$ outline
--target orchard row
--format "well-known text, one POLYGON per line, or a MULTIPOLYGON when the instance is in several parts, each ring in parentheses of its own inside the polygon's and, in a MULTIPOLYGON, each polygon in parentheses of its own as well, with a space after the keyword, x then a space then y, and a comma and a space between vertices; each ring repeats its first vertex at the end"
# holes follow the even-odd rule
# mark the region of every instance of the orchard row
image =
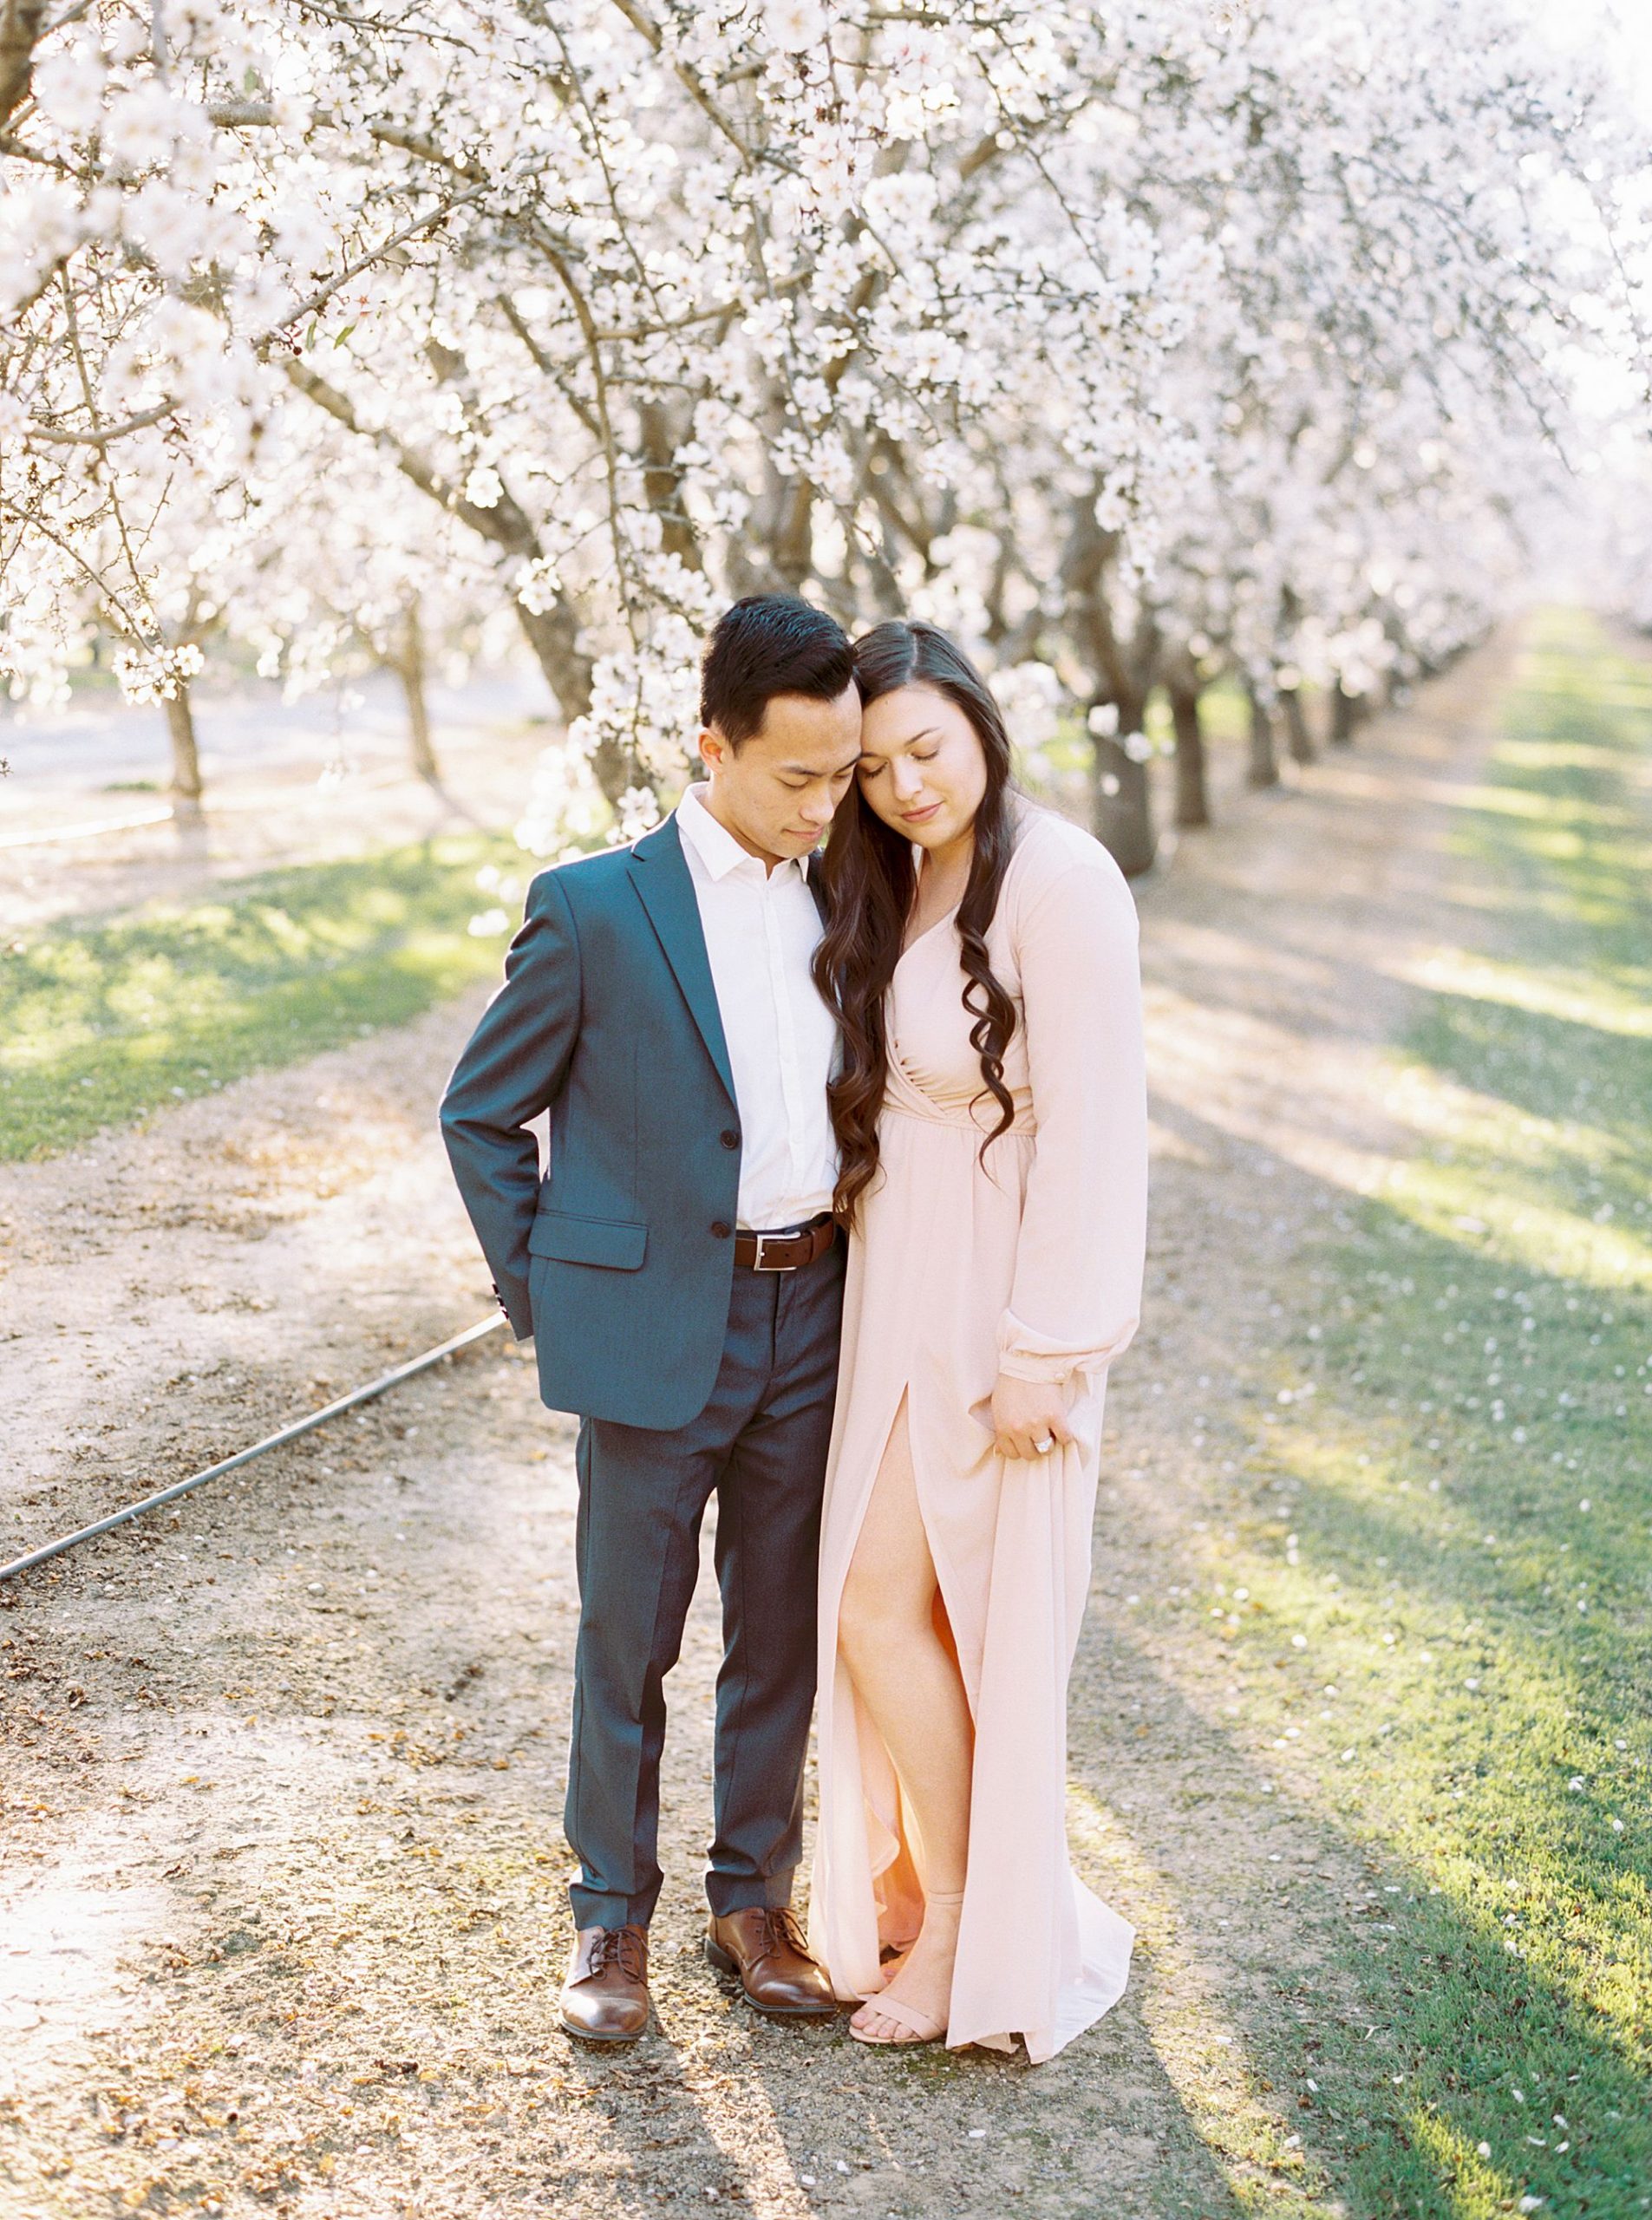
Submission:
POLYGON ((114 637, 127 691, 176 705, 213 635, 230 636, 300 688, 361 641, 402 665, 507 611, 541 667, 568 731, 558 791, 591 778, 632 831, 681 774, 699 637, 728 596, 776 584, 819 596, 853 626, 899 609, 942 622, 988 663, 1019 715, 1068 718, 1089 736, 1095 826, 1130 870, 1152 860, 1146 703, 1162 685, 1174 709, 1184 813, 1201 807, 1199 696, 1220 676, 1245 689, 1257 746, 1302 736, 1303 689, 1323 689, 1340 733, 1381 690, 1436 666, 1485 629, 1525 563, 1520 526, 1566 437, 1566 381, 1581 344, 1613 347, 1635 307, 1620 276, 1639 149, 1609 83, 1532 47, 1501 0, 1100 1, 662 0, 204 0, 47 9, 0 0, 0 552, 6 603, 0 650, 14 691, 49 695, 96 636, 114 637))

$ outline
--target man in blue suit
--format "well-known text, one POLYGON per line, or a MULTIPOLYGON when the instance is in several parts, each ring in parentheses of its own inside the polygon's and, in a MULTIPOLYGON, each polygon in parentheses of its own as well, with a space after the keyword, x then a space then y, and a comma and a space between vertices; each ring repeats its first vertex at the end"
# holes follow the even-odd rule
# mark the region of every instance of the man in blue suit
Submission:
POLYGON ((543 1401, 578 1414, 577 1566, 581 1596, 565 1831, 581 1866, 571 1894, 576 1936, 560 2006, 563 2027, 589 2041, 633 2041, 648 2025, 647 1932, 663 1878, 656 1851, 666 1675, 676 1662, 697 1570, 700 1520, 715 1491, 725 1650, 717 1689, 708 1956, 762 2011, 823 2017, 834 2002, 788 1909, 800 1845, 803 1766, 813 1694, 817 1530, 838 1365, 844 1256, 830 1208, 838 1162, 826 1101, 836 1035, 809 970, 821 924, 808 861, 852 778, 860 726, 849 642, 835 621, 793 597, 767 594, 738 603, 716 626, 703 656, 699 749, 707 774, 663 826, 636 843, 536 877, 499 991, 460 1060, 441 1107, 443 1134, 462 1195, 517 1337, 534 1336, 543 1401), (549 1109, 551 1147, 543 1175, 530 1121, 549 1109))

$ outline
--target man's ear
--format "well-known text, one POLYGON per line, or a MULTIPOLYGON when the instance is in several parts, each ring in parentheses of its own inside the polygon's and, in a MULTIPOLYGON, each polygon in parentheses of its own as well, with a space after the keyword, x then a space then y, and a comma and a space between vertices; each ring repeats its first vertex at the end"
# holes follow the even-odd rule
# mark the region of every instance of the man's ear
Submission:
POLYGON ((726 764, 733 752, 724 735, 714 725, 702 728, 698 733, 695 745, 699 759, 709 774, 726 764))

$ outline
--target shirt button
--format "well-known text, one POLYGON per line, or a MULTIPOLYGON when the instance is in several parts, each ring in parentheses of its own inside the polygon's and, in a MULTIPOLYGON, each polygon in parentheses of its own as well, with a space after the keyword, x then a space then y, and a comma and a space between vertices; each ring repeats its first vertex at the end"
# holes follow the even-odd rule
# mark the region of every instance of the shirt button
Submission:
POLYGON ((710 1229, 712 1235, 719 1239, 730 1237, 731 1227, 726 1223, 720 1220, 713 1223, 710 1229))
POLYGON ((725 1149, 733 1150, 737 1149, 740 1144, 740 1137, 738 1132, 733 1129, 726 1129, 720 1135, 721 1143, 725 1149))

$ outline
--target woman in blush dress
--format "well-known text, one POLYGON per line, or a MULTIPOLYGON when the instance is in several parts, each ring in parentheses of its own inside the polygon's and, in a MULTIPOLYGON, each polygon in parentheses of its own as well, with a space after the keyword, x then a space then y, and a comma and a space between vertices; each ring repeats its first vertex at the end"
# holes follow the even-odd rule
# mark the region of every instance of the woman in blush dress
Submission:
POLYGON ((1107 1368, 1135 1330, 1143 1263, 1147 1146, 1135 912, 1125 880, 1100 845, 1012 790, 1009 741, 993 695, 962 652, 930 626, 891 621, 858 643, 863 756, 826 851, 829 919, 815 974, 839 1017, 845 1047, 831 1101, 842 1156, 837 1207, 851 1229, 842 1361, 820 1548, 819 1807, 809 1936, 864 2042, 982 2044, 1047 2060, 1119 2000, 1126 1980, 1133 1931, 1073 1874, 1065 1837, 1067 1685, 1087 1595, 1107 1368))

